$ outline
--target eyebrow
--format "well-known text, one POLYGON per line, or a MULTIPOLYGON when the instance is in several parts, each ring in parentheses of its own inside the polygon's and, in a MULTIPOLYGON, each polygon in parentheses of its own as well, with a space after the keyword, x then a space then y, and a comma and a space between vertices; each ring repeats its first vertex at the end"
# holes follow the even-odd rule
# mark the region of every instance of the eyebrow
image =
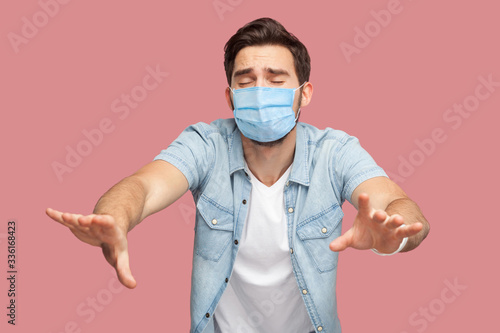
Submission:
MULTIPOLYGON (((289 76, 290 75, 289 72, 283 69, 275 69, 268 67, 264 70, 268 73, 275 75, 285 75, 289 76)), ((248 74, 253 72, 255 70, 252 68, 246 68, 244 69, 243 69, 235 71, 234 76, 234 78, 236 78, 240 76, 248 74)))
POLYGON ((234 76, 234 78, 238 78, 236 77, 240 76, 251 73, 252 71, 253 73, 253 68, 247 68, 243 69, 235 71, 234 76))
POLYGON ((289 76, 290 75, 287 70, 281 69, 266 68, 266 72, 276 75, 285 75, 289 76))

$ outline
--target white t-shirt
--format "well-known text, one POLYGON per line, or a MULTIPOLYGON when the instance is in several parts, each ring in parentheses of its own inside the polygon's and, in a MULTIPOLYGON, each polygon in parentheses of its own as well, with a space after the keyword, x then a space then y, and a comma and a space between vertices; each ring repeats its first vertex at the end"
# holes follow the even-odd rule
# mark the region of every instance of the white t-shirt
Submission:
POLYGON ((270 187, 263 184, 246 168, 251 178, 252 186, 247 217, 240 241, 240 247, 234 265, 232 276, 214 314, 216 333, 259 333, 276 332, 305 333, 314 331, 292 270, 287 233, 287 226, 283 190, 291 168, 287 170, 277 182, 270 187))

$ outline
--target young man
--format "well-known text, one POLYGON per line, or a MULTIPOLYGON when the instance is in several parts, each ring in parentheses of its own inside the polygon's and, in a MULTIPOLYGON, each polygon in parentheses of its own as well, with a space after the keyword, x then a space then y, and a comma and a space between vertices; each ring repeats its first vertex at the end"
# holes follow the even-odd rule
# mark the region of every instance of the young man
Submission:
POLYGON ((333 129, 320 130, 310 125, 297 122, 301 108, 309 105, 314 88, 309 81, 310 59, 306 47, 279 23, 269 18, 262 18, 245 25, 226 43, 224 63, 229 87, 225 89, 227 102, 234 115, 234 119, 219 119, 210 124, 200 123, 190 126, 166 149, 151 162, 113 187, 101 197, 91 215, 69 214, 47 208, 47 214, 70 229, 80 240, 102 248, 105 258, 116 270, 121 283, 132 289, 137 285, 130 271, 127 247, 127 233, 144 218, 170 205, 187 191, 191 189, 197 207, 191 295, 191 332, 341 332, 336 309, 336 273, 338 252, 350 247, 358 249, 372 249, 380 255, 412 250, 427 236, 429 225, 416 204, 408 198, 401 188, 389 179, 354 137, 333 129), (340 237, 342 216, 341 206, 346 199, 359 209, 352 228, 340 237))

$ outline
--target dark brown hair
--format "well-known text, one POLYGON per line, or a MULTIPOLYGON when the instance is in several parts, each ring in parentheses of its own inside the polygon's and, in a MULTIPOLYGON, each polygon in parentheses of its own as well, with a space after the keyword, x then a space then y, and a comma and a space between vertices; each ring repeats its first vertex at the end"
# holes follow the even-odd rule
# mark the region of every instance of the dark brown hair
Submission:
POLYGON ((241 28, 229 39, 224 48, 224 65, 229 86, 231 86, 231 80, 234 67, 234 63, 237 53, 245 47, 250 46, 275 45, 280 45, 286 47, 293 55, 296 74, 300 84, 309 81, 310 71, 310 58, 306 47, 292 34, 287 31, 280 23, 273 19, 269 18, 260 18, 249 23, 241 28))

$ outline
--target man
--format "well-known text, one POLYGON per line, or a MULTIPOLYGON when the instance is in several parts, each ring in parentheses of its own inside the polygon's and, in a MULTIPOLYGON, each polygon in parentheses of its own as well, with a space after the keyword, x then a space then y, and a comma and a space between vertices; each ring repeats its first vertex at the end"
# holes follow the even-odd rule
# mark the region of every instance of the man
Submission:
POLYGON ((336 273, 338 252, 350 247, 358 249, 372 249, 380 255, 413 250, 427 236, 429 225, 416 204, 391 180, 360 145, 357 139, 337 130, 321 130, 303 123, 297 123, 301 108, 309 105, 314 88, 309 81, 310 59, 306 47, 279 23, 269 18, 262 18, 249 23, 232 36, 225 46, 225 68, 229 86, 225 92, 228 105, 234 113, 234 119, 220 119, 210 124, 200 123, 190 126, 165 150, 150 163, 117 184, 101 197, 91 215, 69 214, 47 208, 47 215, 71 229, 76 237, 89 244, 102 247, 105 258, 116 269, 120 282, 131 289, 137 285, 130 271, 127 247, 127 233, 144 218, 170 205, 190 189, 197 206, 191 297, 191 332, 341 332, 336 307, 336 273), (343 213, 340 207, 346 199, 359 209, 352 228, 340 237, 343 213))

